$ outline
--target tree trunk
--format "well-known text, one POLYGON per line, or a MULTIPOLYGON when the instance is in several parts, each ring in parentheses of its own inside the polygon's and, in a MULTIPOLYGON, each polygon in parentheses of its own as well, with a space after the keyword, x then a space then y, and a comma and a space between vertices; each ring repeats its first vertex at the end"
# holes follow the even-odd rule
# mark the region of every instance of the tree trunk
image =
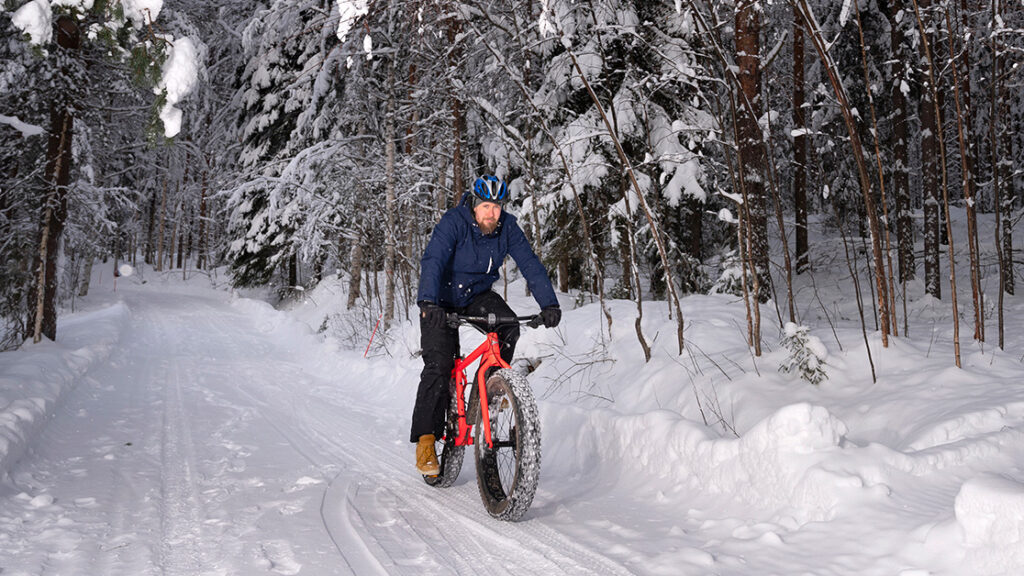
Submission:
POLYGON ((171 232, 169 240, 170 240, 170 244, 167 256, 167 264, 168 270, 174 269, 174 259, 177 247, 176 244, 178 233, 180 218, 178 215, 177 207, 175 207, 174 216, 174 225, 171 232))
MULTIPOLYGON (((463 110, 463 104, 459 88, 453 83, 454 78, 449 78, 449 86, 452 112, 453 130, 453 142, 452 165, 453 171, 452 190, 453 206, 457 205, 466 189, 463 172, 463 139, 466 127, 466 121, 463 110)), ((461 21, 456 17, 450 17, 446 33, 450 48, 448 52, 448 74, 457 76, 461 68, 460 63, 462 56, 462 43, 457 39, 462 29, 461 21)))
POLYGON ((195 221, 194 212, 189 209, 189 216, 188 225, 186 229, 186 241, 184 255, 184 263, 182 267, 187 268, 194 249, 194 237, 193 230, 195 226, 195 221))
POLYGON ((389 64, 388 75, 388 98, 385 122, 385 147, 386 163, 385 167, 386 205, 386 222, 385 297, 383 326, 385 330, 389 328, 394 317, 395 297, 395 283, 397 244, 396 229, 396 214, 397 208, 395 184, 396 129, 394 117, 396 113, 395 98, 395 63, 393 58, 389 64))
POLYGON ((896 17, 903 9, 902 0, 895 0, 889 4, 889 11, 888 15, 891 33, 891 45, 895 47, 895 53, 892 59, 892 79, 890 93, 893 110, 892 125, 892 144, 894 162, 891 168, 891 188, 894 199, 896 213, 897 255, 900 282, 904 283, 915 278, 914 230, 910 202, 908 136, 907 132, 909 113, 907 101, 903 86, 908 85, 904 46, 905 40, 901 24, 896 17))
MULTIPOLYGON (((437 183, 435 198, 437 215, 435 221, 439 219, 448 208, 448 203, 449 197, 447 189, 447 159, 444 154, 438 154, 437 183)), ((433 149, 434 145, 430 147, 433 149)))
MULTIPOLYGON (((950 284, 953 327, 953 342, 955 363, 958 368, 962 366, 959 333, 959 321, 958 300, 955 265, 955 253, 951 221, 945 146, 943 137, 937 137, 939 152, 938 159, 940 167, 942 200, 946 224, 945 228, 948 242, 949 278, 950 284)), ((928 6, 929 0, 920 3, 913 0, 915 18, 917 22, 921 40, 921 45, 927 65, 928 76, 927 89, 930 93, 936 128, 936 134, 942 136, 942 119, 939 99, 942 93, 938 89, 936 84, 937 68, 932 52, 930 35, 922 17, 919 3, 928 6)))
POLYGON ((795 230, 796 240, 796 273, 800 274, 809 269, 809 250, 806 171, 807 147, 806 123, 804 109, 805 98, 804 75, 804 30, 799 16, 794 8, 793 35, 793 121, 795 132, 793 139, 794 150, 793 173, 793 187, 796 225, 795 230))
MULTIPOLYGON (((33 328, 33 342, 38 343, 44 336, 52 340, 56 340, 58 283, 57 266, 60 244, 67 215, 67 189, 70 183, 74 113, 70 94, 59 88, 50 104, 50 132, 48 141, 46 170, 47 196, 42 208, 42 218, 38 239, 39 250, 33 265, 36 272, 36 283, 30 296, 35 301, 29 316, 30 324, 33 328)), ((54 23, 54 33, 59 51, 78 51, 82 45, 78 20, 68 16, 61 16, 54 23)), ((63 77, 70 78, 70 70, 66 69, 60 70, 63 77)))
MULTIPOLYGON (((859 3, 855 4, 865 85, 869 103, 871 122, 871 132, 873 139, 880 196, 880 203, 884 226, 872 226, 872 234, 879 233, 884 237, 885 266, 876 267, 876 274, 882 274, 875 280, 880 290, 879 297, 887 297, 886 306, 879 306, 879 314, 884 315, 888 309, 891 321, 889 328, 894 335, 898 335, 897 323, 895 319, 895 287, 892 280, 895 274, 892 258, 889 210, 884 167, 880 141, 876 109, 871 84, 870 72, 859 3)), ((873 244, 877 244, 880 238, 872 238, 873 244)), ((870 208, 870 204, 866 202, 866 208, 870 208)), ((877 218, 877 214, 873 214, 872 218, 877 218)))
POLYGON ((205 168, 202 172, 201 185, 201 194, 199 210, 198 251, 196 269, 205 269, 207 266, 207 240, 206 236, 207 232, 206 224, 207 216, 207 200, 208 172, 205 168))
POLYGON ((361 294, 361 284, 364 260, 363 253, 363 235, 360 233, 353 245, 351 257, 349 288, 347 304, 346 308, 351 311, 361 294))
POLYGON ((288 287, 294 289, 299 286, 298 262, 298 258, 297 254, 293 253, 288 256, 288 264, 287 268, 288 274, 288 287))
POLYGON ((871 187, 871 182, 864 157, 864 150, 859 136, 860 132, 853 108, 841 79, 837 64, 829 53, 820 29, 815 28, 814 20, 806 0, 801 0, 804 23, 808 26, 814 46, 825 68, 825 72, 836 96, 848 135, 857 170, 857 177, 861 192, 865 214, 870 227, 873 265, 877 292, 877 310, 880 323, 882 346, 888 348, 888 336, 891 330, 891 322, 888 277, 882 246, 882 232, 879 220, 879 212, 876 207, 871 187))
POLYGON ((91 252, 87 252, 83 259, 85 259, 84 266, 83 275, 80 281, 78 295, 79 297, 83 297, 87 296, 89 290, 94 260, 94 258, 91 252))
POLYGON ((154 263, 157 207, 158 192, 154 190, 151 196, 148 208, 148 214, 146 234, 146 245, 144 258, 144 262, 151 265, 154 263))
POLYGON ((184 257, 187 247, 186 243, 187 225, 187 221, 185 217, 185 208, 183 204, 180 219, 180 226, 176 224, 176 228, 178 231, 178 241, 177 262, 176 267, 181 270, 184 266, 184 257))
POLYGON ((1003 220, 1002 235, 1004 257, 1007 263, 1004 281, 1004 289, 1007 294, 1013 295, 1015 290, 1015 275, 1013 263, 1013 209, 1015 202, 1014 157, 1014 133, 1012 129, 1010 95, 1008 88, 1005 83, 1001 85, 1003 113, 999 115, 1005 120, 1001 135, 1001 156, 999 166, 1001 170, 1001 180, 1003 187, 1003 209, 1002 214, 1003 220))
POLYGON ((569 291, 569 262, 568 255, 563 252, 558 256, 557 265, 557 272, 559 288, 559 291, 565 293, 569 291))
POLYGON ((163 181, 161 200, 159 212, 159 231, 157 247, 157 256, 155 264, 155 270, 159 272, 163 270, 165 247, 165 240, 164 236, 166 216, 167 189, 168 185, 167 178, 165 174, 163 181))
POLYGON ((750 218, 749 239, 754 268, 758 278, 756 296, 760 302, 765 302, 771 296, 767 228, 766 196, 763 176, 768 170, 762 132, 758 122, 762 114, 760 66, 760 7, 758 2, 750 0, 740 0, 735 7, 735 40, 740 81, 743 92, 738 97, 745 99, 748 105, 738 106, 737 123, 739 139, 737 143, 740 162, 740 184, 747 196, 747 212, 750 218))
POLYGON ((1006 292, 1006 281, 1008 260, 1002 242, 1004 205, 1000 174, 1000 155, 998 133, 1000 106, 998 99, 1000 92, 1001 59, 1000 47, 996 40, 995 27, 1000 18, 1000 9, 999 0, 992 0, 990 24, 992 31, 990 35, 990 48, 992 60, 992 70, 990 90, 989 146, 991 153, 992 189, 995 214, 994 241, 998 260, 999 284, 997 320, 998 342, 999 349, 1005 349, 1004 312, 1004 296, 1006 292))
POLYGON ((924 259, 925 289, 926 293, 937 299, 941 298, 940 239, 940 208, 938 135, 938 127, 932 90, 926 89, 921 94, 919 113, 922 134, 920 147, 924 206, 924 259))
MULTIPOLYGON (((961 161, 962 190, 966 207, 968 246, 972 295, 975 323, 974 340, 985 341, 983 301, 980 266, 980 255, 978 243, 977 222, 971 159, 970 136, 968 132, 968 121, 970 117, 969 100, 969 80, 960 78, 961 74, 956 60, 953 56, 956 50, 952 33, 952 20, 947 3, 945 14, 947 25, 950 31, 948 37, 951 60, 950 65, 953 75, 954 97, 958 142, 961 161), (968 93, 962 93, 962 86, 968 86, 968 93)), ((965 55, 968 50, 964 47, 965 55)))

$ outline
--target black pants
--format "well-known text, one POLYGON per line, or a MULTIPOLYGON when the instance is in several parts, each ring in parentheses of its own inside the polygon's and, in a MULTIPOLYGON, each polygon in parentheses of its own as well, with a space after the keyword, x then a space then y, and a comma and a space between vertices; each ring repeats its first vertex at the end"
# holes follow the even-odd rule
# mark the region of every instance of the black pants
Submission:
MULTIPOLYGON (((410 440, 416 443, 421 435, 433 434, 438 438, 443 437, 450 397, 449 385, 456 356, 460 354, 459 331, 450 327, 434 328, 423 326, 421 321, 421 344, 424 363, 413 413, 410 440)), ((505 301, 495 292, 489 291, 479 295, 465 308, 447 310, 475 316, 491 313, 501 316, 510 316, 515 314, 505 301)), ((508 325, 496 330, 500 344, 500 355, 507 362, 511 362, 520 332, 519 325, 508 325)))

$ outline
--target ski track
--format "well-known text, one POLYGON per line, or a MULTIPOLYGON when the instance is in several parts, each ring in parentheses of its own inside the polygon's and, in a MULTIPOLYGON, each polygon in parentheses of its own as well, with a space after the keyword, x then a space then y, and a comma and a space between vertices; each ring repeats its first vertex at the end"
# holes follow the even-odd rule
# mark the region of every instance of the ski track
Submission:
POLYGON ((302 365, 261 327, 223 301, 204 296, 126 292, 132 318, 122 346, 107 365, 94 368, 70 394, 29 455, 12 470, 10 481, 0 488, 0 572, 15 574, 203 575, 240 574, 631 574, 619 562, 583 545, 529 512, 524 522, 502 523, 488 517, 479 499, 470 455, 457 485, 445 491, 428 486, 413 471, 410 448, 394 430, 395 417, 385 418, 353 395, 359 384, 305 373, 302 365))
POLYGON ((168 377, 164 383, 165 391, 163 420, 161 477, 163 482, 161 494, 163 507, 161 515, 162 522, 161 565, 164 571, 174 574, 196 574, 205 563, 200 550, 200 543, 203 537, 201 519, 203 515, 195 479, 196 457, 190 430, 191 424, 183 408, 181 370, 179 365, 165 366, 168 377))

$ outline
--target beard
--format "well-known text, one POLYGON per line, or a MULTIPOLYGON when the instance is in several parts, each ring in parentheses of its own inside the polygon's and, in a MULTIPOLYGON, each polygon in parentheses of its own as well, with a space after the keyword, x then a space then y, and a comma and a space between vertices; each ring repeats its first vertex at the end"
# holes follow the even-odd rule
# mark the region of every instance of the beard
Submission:
POLYGON ((477 222, 479 228, 484 235, 488 235, 492 233, 496 230, 498 223, 497 218, 492 220, 485 220, 477 222))

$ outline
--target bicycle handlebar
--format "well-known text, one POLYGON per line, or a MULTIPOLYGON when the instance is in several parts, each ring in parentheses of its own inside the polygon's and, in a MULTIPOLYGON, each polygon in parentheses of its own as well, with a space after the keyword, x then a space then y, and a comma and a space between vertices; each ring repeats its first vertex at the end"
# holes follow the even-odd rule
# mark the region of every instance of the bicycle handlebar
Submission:
POLYGON ((543 324, 540 315, 518 316, 501 316, 491 313, 484 316, 473 316, 456 313, 449 313, 447 316, 449 326, 456 326, 467 323, 479 327, 480 323, 490 331, 499 326, 513 324, 525 324, 531 328, 538 328, 543 324))

